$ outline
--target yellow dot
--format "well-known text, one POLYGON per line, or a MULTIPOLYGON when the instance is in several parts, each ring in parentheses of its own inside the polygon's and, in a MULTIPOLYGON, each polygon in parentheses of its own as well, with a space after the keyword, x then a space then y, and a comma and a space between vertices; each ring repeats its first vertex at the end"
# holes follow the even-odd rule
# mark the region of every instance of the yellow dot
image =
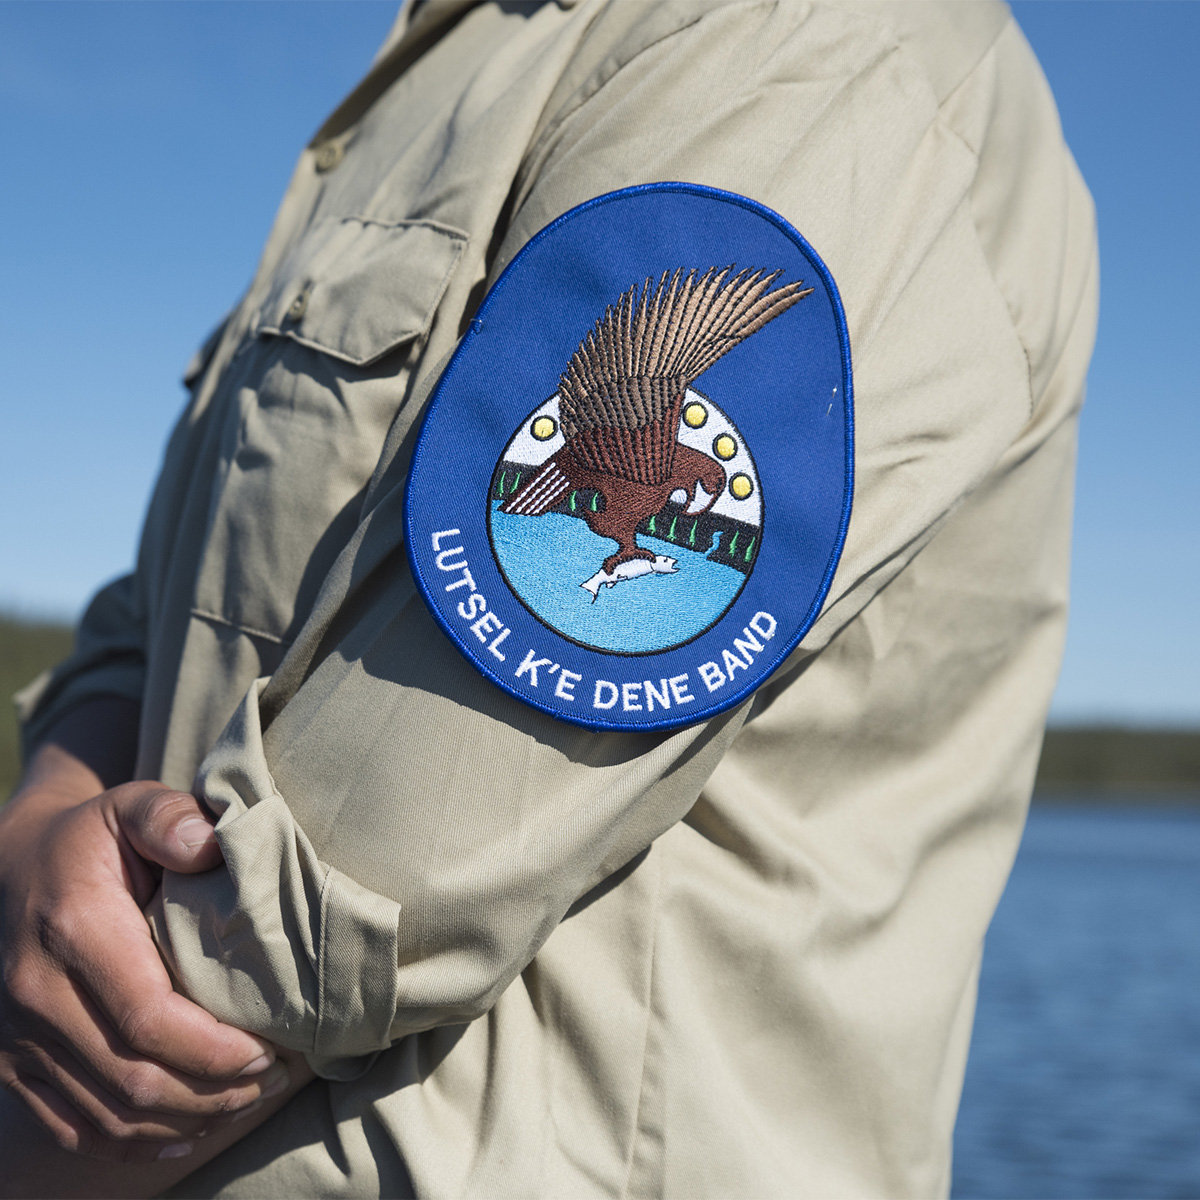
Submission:
POLYGON ((544 441, 553 437, 557 429, 557 423, 549 416, 541 416, 534 421, 531 430, 532 434, 537 440, 544 441))
POLYGON ((690 428, 700 428, 705 424, 708 414, 706 408, 701 404, 693 402, 686 407, 683 414, 684 421, 690 428))
POLYGON ((715 439, 713 445, 714 451, 719 458, 727 461, 736 455, 738 448, 736 441, 732 437, 727 434, 722 434, 715 439))
POLYGON ((753 484, 749 477, 742 473, 738 473, 732 479, 730 483, 730 490, 734 497, 740 500, 743 500, 749 497, 753 491, 753 484))

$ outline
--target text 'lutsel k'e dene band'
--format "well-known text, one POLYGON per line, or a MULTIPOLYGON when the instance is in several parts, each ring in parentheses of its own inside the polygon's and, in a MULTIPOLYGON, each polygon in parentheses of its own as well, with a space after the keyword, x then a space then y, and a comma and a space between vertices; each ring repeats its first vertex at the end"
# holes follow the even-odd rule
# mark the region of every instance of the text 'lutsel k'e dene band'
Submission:
POLYGON ((836 284, 814 251, 779 215, 740 196, 687 184, 654 184, 604 195, 565 214, 530 241, 490 291, 435 391, 414 456, 407 493, 407 545, 414 578, 438 623, 474 666, 509 694, 554 716, 594 728, 665 729, 701 721, 740 702, 780 665, 814 622, 831 581, 847 528, 852 495, 853 427, 849 341, 836 284))

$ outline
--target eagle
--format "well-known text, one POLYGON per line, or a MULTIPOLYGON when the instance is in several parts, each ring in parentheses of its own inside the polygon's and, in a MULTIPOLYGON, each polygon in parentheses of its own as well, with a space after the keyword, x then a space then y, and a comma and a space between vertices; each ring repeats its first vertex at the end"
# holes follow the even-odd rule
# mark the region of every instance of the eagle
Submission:
POLYGON ((603 570, 611 574, 620 564, 656 556, 636 542, 638 523, 661 510, 672 493, 684 491, 690 511, 707 512, 726 488, 726 474, 721 462, 678 441, 682 406, 689 386, 721 357, 813 291, 800 281, 773 287, 782 272, 729 267, 704 271, 677 269, 629 288, 597 321, 573 355, 559 382, 559 412, 564 445, 501 506, 504 513, 534 516, 551 511, 573 489, 596 491, 604 504, 582 514, 592 532, 616 542, 619 549, 604 560, 603 570), (703 508, 693 510, 699 489, 703 489, 703 508))

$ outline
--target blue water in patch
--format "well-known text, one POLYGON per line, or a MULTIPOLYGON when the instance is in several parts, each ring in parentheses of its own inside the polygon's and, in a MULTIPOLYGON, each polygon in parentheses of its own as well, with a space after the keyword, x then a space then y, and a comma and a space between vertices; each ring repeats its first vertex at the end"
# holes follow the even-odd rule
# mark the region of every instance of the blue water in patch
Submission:
POLYGON ((953 1195, 957 1200, 1200 1197, 1200 810, 1183 806, 1034 806, 1011 879, 986 940, 977 1016, 955 1141, 953 1195))
POLYGON ((600 589, 596 600, 580 585, 601 570, 604 559, 616 551, 616 542, 593 533, 583 520, 556 512, 534 517, 501 513, 498 499, 492 503, 491 522, 492 543, 508 581, 528 607, 550 626, 577 642, 599 649, 629 653, 653 652, 679 645, 700 634, 724 613, 740 591, 746 576, 731 567, 709 561, 703 554, 654 537, 638 534, 638 544, 651 552, 676 558, 678 570, 672 574, 649 574, 600 589))

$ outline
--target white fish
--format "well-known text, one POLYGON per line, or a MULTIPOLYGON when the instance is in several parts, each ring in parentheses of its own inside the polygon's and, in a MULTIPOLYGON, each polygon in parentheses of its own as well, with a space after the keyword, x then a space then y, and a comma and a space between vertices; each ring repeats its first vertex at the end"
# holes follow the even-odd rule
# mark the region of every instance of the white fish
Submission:
POLYGON ((657 555, 653 561, 646 559, 636 559, 618 564, 612 573, 601 570, 579 586, 591 593, 594 603, 601 586, 611 588, 619 582, 644 576, 650 574, 663 574, 678 573, 677 559, 663 555, 657 555))

